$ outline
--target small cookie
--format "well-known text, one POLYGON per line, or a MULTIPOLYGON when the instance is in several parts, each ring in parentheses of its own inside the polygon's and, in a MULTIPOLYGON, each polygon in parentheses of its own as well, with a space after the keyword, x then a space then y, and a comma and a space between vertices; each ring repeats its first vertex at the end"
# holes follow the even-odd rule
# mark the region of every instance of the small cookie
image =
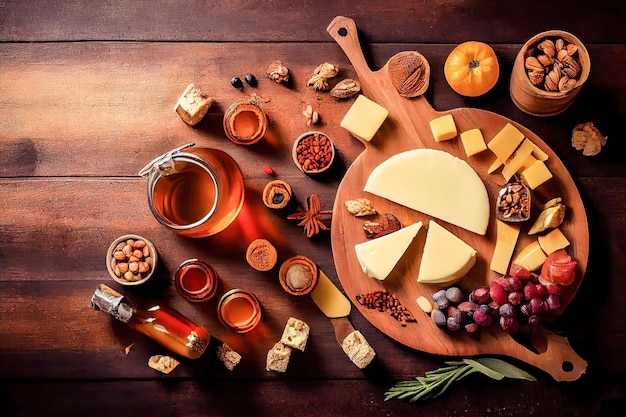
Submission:
POLYGON ((282 372, 286 372, 289 363, 291 352, 291 348, 279 342, 278 342, 268 351, 266 365, 266 370, 269 371, 282 372))
POLYGON ((291 316, 288 320, 281 338, 280 343, 295 349, 302 351, 304 351, 308 340, 310 329, 309 325, 303 321, 292 317, 291 316))

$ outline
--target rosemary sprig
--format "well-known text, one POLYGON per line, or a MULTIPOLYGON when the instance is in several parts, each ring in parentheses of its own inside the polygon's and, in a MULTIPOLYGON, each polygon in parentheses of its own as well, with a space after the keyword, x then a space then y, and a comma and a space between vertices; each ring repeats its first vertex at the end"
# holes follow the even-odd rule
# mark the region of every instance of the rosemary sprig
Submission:
POLYGON ((537 381, 534 377, 516 366, 496 358, 479 358, 475 359, 464 359, 460 361, 451 361, 445 362, 445 366, 426 372, 424 376, 419 376, 412 380, 398 382, 385 393, 385 401, 392 399, 408 400, 412 403, 421 400, 427 400, 437 398, 446 392, 454 382, 459 381, 467 376, 477 372, 496 380, 506 378, 522 379, 532 381, 537 381))

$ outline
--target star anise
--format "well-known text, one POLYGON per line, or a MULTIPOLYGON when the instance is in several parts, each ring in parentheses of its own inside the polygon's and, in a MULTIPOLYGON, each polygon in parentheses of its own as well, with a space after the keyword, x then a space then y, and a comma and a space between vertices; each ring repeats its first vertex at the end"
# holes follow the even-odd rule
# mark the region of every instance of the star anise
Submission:
POLYGON ((307 199, 307 211, 298 211, 287 216, 287 220, 299 220, 298 226, 304 226, 304 231, 307 237, 310 238, 314 235, 319 233, 322 230, 329 230, 329 225, 332 215, 332 211, 322 211, 319 196, 316 194, 311 194, 307 199))

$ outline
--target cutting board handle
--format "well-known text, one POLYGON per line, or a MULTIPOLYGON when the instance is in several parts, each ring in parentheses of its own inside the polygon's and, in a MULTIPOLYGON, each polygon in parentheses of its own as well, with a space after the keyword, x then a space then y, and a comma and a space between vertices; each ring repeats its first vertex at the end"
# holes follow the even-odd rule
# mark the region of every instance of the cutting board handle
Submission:
POLYGON ((372 72, 369 67, 362 52, 356 25, 353 19, 342 16, 336 16, 327 27, 327 31, 330 35, 340 46, 348 58, 360 78, 364 78, 372 72))
POLYGON ((520 345, 518 350, 515 355, 511 355, 550 374, 557 381, 573 381, 578 379, 585 371, 588 363, 583 359, 573 350, 566 337, 559 336, 544 329, 544 335, 545 339, 538 341, 533 340, 533 343, 540 353, 536 353, 520 345))

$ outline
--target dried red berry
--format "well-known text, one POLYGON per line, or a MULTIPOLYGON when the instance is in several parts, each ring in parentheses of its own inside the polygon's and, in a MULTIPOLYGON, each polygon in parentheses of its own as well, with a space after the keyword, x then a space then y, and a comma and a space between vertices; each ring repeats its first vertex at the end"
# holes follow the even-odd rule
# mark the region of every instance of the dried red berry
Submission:
POLYGON ((270 166, 266 165, 264 166, 263 167, 263 171, 268 175, 272 176, 276 173, 274 171, 270 166))

